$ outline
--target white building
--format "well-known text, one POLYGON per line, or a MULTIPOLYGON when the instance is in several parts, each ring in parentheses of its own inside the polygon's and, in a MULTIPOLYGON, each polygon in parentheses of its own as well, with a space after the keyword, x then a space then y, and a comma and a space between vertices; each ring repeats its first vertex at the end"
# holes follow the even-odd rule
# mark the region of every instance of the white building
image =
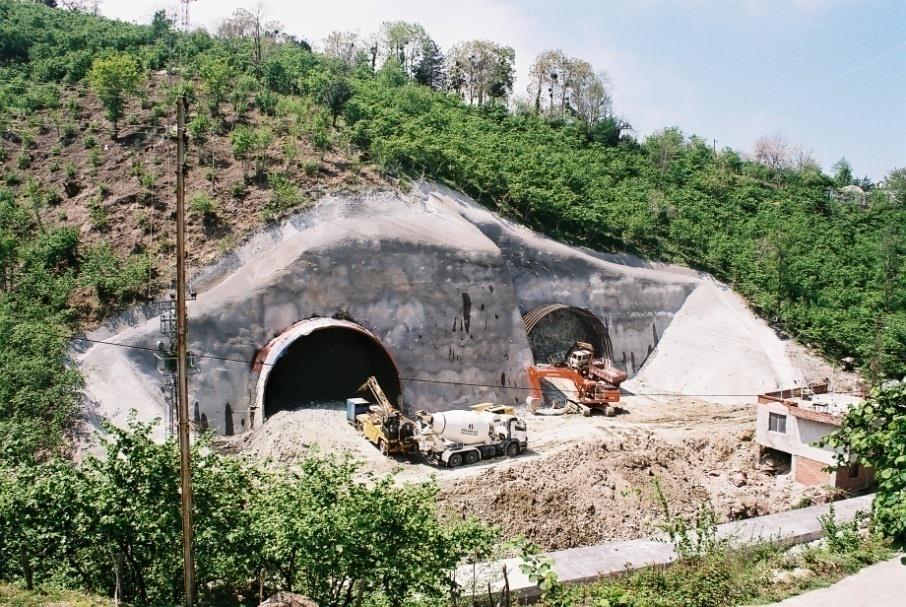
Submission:
POLYGON ((796 482, 808 485, 825 485, 850 490, 862 489, 874 480, 871 471, 856 463, 833 470, 827 469, 836 464, 835 451, 815 444, 823 437, 835 431, 841 424, 843 416, 849 408, 861 402, 862 398, 854 395, 829 392, 826 384, 762 394, 758 396, 756 424, 756 442, 763 447, 791 455, 791 471, 796 482))

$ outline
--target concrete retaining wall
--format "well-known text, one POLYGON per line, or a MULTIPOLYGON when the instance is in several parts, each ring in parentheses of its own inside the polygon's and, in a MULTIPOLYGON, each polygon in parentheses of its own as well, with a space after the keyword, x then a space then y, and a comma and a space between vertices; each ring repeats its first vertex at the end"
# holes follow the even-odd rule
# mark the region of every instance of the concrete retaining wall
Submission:
MULTIPOLYGON (((653 539, 639 539, 590 546, 546 553, 553 561, 553 568, 561 582, 568 584, 585 583, 655 565, 664 565, 674 562, 678 556, 670 543, 653 539)), ((818 539, 823 535, 819 517, 827 513, 831 505, 825 504, 718 525, 718 536, 728 538, 740 544, 752 543, 759 540, 769 540, 791 545, 805 543, 818 539)), ((486 592, 489 581, 496 592, 502 588, 503 578, 502 569, 506 568, 511 592, 524 599, 531 600, 539 597, 540 591, 520 569, 521 559, 507 559, 460 568, 456 579, 468 590, 474 586, 482 596, 486 592)), ((870 512, 873 494, 834 502, 836 521, 849 523, 859 511, 870 512)))

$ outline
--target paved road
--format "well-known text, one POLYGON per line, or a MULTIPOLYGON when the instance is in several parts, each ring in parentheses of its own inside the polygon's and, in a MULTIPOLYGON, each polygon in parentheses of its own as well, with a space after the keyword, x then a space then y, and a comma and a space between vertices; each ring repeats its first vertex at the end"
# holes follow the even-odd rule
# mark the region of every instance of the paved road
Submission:
POLYGON ((857 607, 861 606, 880 607, 901 607, 906 605, 906 566, 900 563, 900 555, 889 560, 868 567, 853 575, 848 577, 829 587, 808 592, 766 607, 857 607))

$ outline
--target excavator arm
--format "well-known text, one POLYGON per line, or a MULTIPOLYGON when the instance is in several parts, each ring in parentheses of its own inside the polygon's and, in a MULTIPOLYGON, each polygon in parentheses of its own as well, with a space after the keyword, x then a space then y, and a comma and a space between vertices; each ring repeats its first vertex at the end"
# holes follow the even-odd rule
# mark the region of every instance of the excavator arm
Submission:
POLYGON ((381 388, 375 376, 371 376, 358 388, 358 392, 370 391, 372 394, 384 411, 391 412, 396 411, 396 407, 392 405, 381 388))

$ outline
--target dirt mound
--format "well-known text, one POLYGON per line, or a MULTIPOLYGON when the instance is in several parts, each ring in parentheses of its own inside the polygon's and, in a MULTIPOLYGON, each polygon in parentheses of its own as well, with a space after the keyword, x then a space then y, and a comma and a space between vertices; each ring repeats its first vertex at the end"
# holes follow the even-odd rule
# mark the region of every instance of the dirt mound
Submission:
POLYGON ((601 542, 637 538, 657 533, 657 523, 663 519, 663 509, 658 496, 658 484, 672 514, 692 515, 702 503, 710 503, 721 521, 758 515, 789 508, 803 493, 786 480, 758 467, 757 449, 751 442, 720 436, 713 439, 689 438, 677 443, 668 442, 650 432, 644 431, 571 447, 543 459, 526 460, 517 465, 487 470, 480 475, 455 481, 444 486, 441 497, 444 505, 458 515, 474 514, 486 521, 499 526, 507 537, 523 535, 546 549, 562 549, 601 542))
POLYGON ((417 458, 386 458, 346 422, 342 404, 336 403, 277 413, 252 432, 217 440, 220 449, 289 466, 317 447, 323 452, 347 454, 363 462, 363 470, 382 474, 397 470, 397 482, 419 482, 435 478, 441 487, 440 509, 449 516, 474 516, 500 527, 505 537, 523 535, 545 549, 559 549, 655 535, 664 516, 656 487, 656 481, 672 513, 689 516, 709 502, 722 522, 790 509, 806 500, 816 504, 829 498, 823 490, 796 485, 782 462, 760 461, 757 447, 752 440, 755 407, 719 405, 669 397, 657 402, 643 397, 626 397, 627 413, 613 417, 526 417, 532 451, 515 458, 502 458, 454 469, 438 468, 417 458))
POLYGON ((368 461, 368 468, 377 471, 391 471, 394 467, 393 460, 382 458, 376 449, 369 443, 346 422, 344 403, 322 403, 294 411, 281 411, 271 416, 264 424, 253 431, 230 437, 219 437, 214 444, 223 452, 246 455, 258 460, 269 460, 275 463, 288 464, 299 461, 315 449, 322 453, 347 454, 358 460, 368 461))

